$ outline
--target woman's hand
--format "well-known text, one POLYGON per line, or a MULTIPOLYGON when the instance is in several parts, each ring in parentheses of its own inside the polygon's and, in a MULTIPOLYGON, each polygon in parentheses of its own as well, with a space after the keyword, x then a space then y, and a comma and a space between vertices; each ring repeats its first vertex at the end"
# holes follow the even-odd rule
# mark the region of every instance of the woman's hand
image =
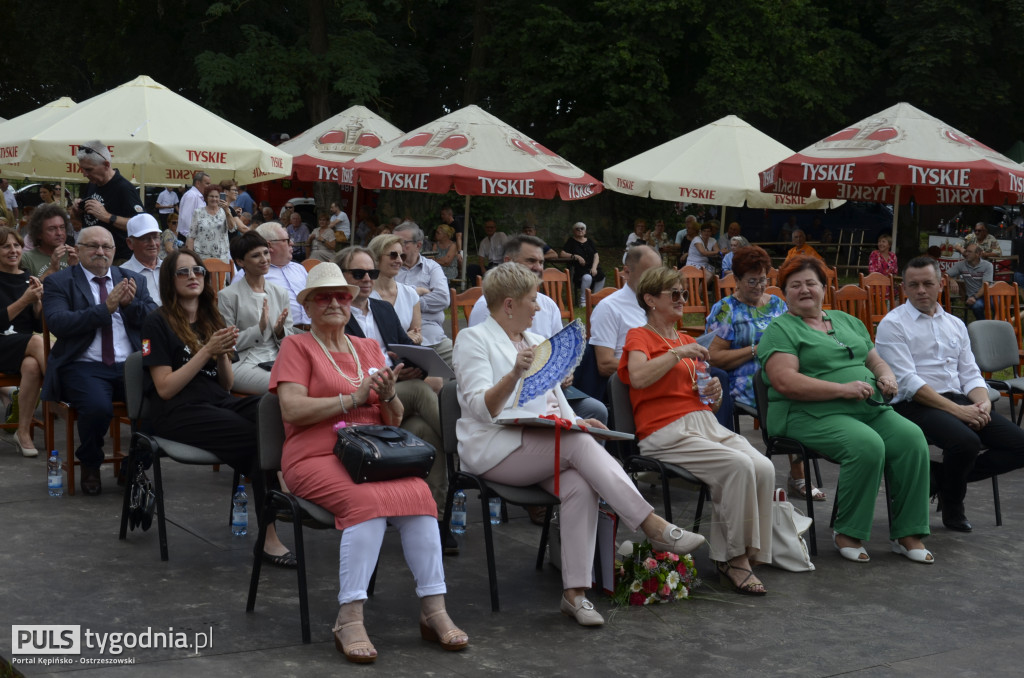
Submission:
POLYGON ((853 381, 842 385, 843 398, 859 400, 867 400, 874 393, 874 389, 871 385, 864 381, 853 381))
POLYGON ((883 395, 890 398, 895 397, 898 391, 898 383, 894 376, 884 375, 883 376, 876 378, 876 384, 883 395))
POLYGON ((38 278, 34 276, 30 276, 27 288, 26 289, 22 296, 22 300, 24 301, 26 306, 34 305, 42 300, 43 288, 42 284, 38 278))
POLYGON ((279 316, 274 326, 274 335, 279 338, 283 336, 286 320, 289 314, 289 308, 286 307, 279 316))
POLYGON ((238 337, 239 332, 236 327, 230 326, 216 331, 210 338, 204 346, 207 350, 211 357, 216 358, 226 355, 233 351, 238 337))
POLYGON ((512 369, 511 374, 515 381, 520 380, 533 363, 534 357, 534 351, 533 347, 528 346, 518 352, 512 369))
POLYGON ((379 370, 363 383, 369 383, 372 390, 376 392, 382 402, 391 398, 395 395, 396 373, 401 371, 404 367, 404 363, 400 363, 392 369, 386 368, 379 370))
POLYGON ((699 343, 694 342, 674 349, 676 354, 683 358, 698 359, 709 363, 710 357, 710 351, 699 343))
POLYGON ((268 298, 264 297, 259 322, 259 329, 261 335, 265 333, 268 324, 269 308, 268 298))

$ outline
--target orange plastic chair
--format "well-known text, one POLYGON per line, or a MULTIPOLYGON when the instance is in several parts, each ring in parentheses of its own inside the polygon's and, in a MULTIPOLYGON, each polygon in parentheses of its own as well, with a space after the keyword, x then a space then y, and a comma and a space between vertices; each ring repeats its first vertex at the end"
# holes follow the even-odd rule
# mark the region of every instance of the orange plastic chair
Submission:
POLYGON ((765 288, 765 293, 773 295, 784 301, 785 301, 785 297, 784 293, 782 289, 774 285, 770 285, 765 288))
POLYGON ((464 292, 458 293, 455 288, 450 288, 450 297, 451 335, 453 342, 456 338, 459 330, 459 311, 461 308, 466 324, 468 325, 470 315, 473 307, 482 295, 482 287, 476 286, 468 289, 464 292))
MULTIPOLYGON (((999 281, 992 283, 983 283, 982 290, 986 319, 1001 320, 1009 323, 1014 329, 1019 351, 1024 347, 1022 340, 1020 303, 1018 293, 1018 286, 1015 282, 1011 284, 1003 281, 999 281)), ((1024 352, 1021 352, 1022 358, 1024 358, 1024 352)))
POLYGON ((302 265, 307 272, 311 271, 314 267, 323 262, 317 259, 309 258, 303 260, 302 265))
POLYGON ((869 315, 869 332, 874 336, 874 326, 893 308, 895 297, 895 285, 892 276, 879 273, 870 273, 866 277, 863 273, 859 275, 860 287, 868 293, 869 315))

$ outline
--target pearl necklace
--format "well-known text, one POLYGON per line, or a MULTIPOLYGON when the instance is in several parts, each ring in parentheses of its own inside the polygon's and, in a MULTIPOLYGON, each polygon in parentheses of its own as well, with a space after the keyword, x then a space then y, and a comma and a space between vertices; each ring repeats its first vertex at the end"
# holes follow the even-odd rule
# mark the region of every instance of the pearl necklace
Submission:
POLYGON ((348 349, 355 362, 356 368, 356 377, 353 378, 347 375, 337 364, 327 347, 315 331, 311 329, 310 333, 322 349, 337 371, 344 379, 357 389, 364 379, 364 375, 359 357, 347 335, 343 335, 348 349))

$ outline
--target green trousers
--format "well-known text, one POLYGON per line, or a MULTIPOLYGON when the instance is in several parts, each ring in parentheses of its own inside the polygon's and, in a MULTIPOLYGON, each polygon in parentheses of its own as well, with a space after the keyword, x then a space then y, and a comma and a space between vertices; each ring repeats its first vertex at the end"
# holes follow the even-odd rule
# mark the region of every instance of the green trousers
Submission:
POLYGON ((840 478, 837 493, 838 509, 834 529, 839 533, 860 540, 869 540, 874 511, 883 471, 888 478, 892 509, 890 539, 929 534, 929 454, 926 440, 919 427, 889 408, 877 408, 864 415, 830 415, 819 418, 798 412, 790 412, 784 436, 794 438, 840 464, 840 478))

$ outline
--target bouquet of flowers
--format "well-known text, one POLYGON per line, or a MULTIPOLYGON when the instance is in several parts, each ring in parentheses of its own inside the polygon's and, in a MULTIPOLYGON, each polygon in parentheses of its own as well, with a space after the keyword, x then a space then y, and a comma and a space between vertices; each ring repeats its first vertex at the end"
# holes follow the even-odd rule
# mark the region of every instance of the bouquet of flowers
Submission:
POLYGON ((616 561, 617 582, 613 599, 618 605, 647 605, 655 603, 666 603, 674 599, 687 599, 692 589, 700 584, 692 557, 688 554, 681 556, 668 552, 654 551, 647 539, 635 544, 627 540, 619 547, 618 554, 621 559, 616 561))

